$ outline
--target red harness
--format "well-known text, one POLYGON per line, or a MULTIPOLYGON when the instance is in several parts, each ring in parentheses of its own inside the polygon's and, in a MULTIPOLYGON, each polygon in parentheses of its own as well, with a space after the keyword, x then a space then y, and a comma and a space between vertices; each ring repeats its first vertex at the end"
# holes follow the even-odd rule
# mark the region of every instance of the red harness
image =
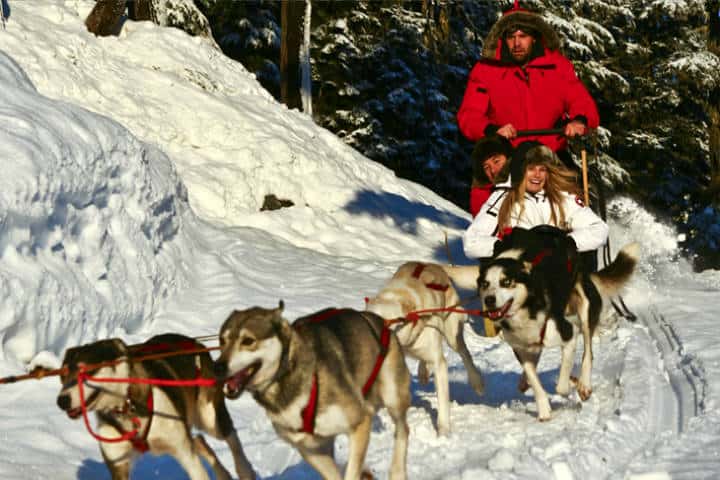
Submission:
MULTIPOLYGON (((313 435, 317 413, 318 393, 319 388, 317 376, 317 372, 314 372, 310 395, 307 405, 301 410, 302 422, 303 426, 301 432, 313 435)), ((366 397, 374 384, 387 354, 389 345, 391 332, 387 325, 384 325, 380 335, 380 350, 371 374, 365 383, 362 389, 363 396, 366 397)), ((303 321, 303 325, 307 322, 312 323, 319 323, 335 316, 343 310, 333 308, 320 313, 303 321)))
MULTIPOLYGON (((550 256, 553 253, 551 249, 544 249, 537 254, 532 260, 531 262, 533 266, 537 266, 546 256, 550 256)), ((566 263, 566 266, 568 273, 572 273, 573 266, 572 262, 569 258, 566 263)))
MULTIPOLYGON (((445 285, 434 283, 426 283, 425 286, 430 289, 434 290, 443 291, 447 291, 450 285, 445 285)), ((413 272, 412 277, 419 279, 422 272, 425 269, 426 265, 421 263, 417 266, 413 272)))
MULTIPOLYGON (((152 389, 152 385, 186 387, 190 386, 205 387, 215 386, 216 379, 201 378, 199 368, 196 379, 190 380, 159 379, 147 378, 110 378, 94 377, 89 375, 85 366, 80 366, 77 378, 81 409, 85 425, 90 434, 98 441, 110 443, 117 443, 128 440, 137 451, 144 453, 150 449, 147 440, 148 433, 152 423, 154 411, 154 403, 152 389), (136 428, 128 432, 119 427, 121 435, 115 438, 104 437, 98 434, 91 428, 87 413, 87 406, 84 391, 84 384, 88 380, 98 383, 114 383, 143 384, 151 386, 146 403, 148 420, 144 430, 140 432, 141 420, 136 416, 132 417, 131 421, 136 428)), ((170 343, 162 343, 139 346, 136 351, 140 353, 149 353, 166 352, 178 350, 192 352, 198 345, 193 341, 181 341, 170 343)), ((125 406, 114 413, 125 415, 132 412, 132 404, 128 393, 125 406)))
POLYGON ((310 397, 307 405, 303 408, 301 412, 303 423, 302 432, 306 433, 313 434, 317 409, 318 385, 316 371, 313 374, 313 380, 311 388, 310 397))
MULTIPOLYGON (((125 441, 129 441, 135 449, 142 453, 148 452, 149 448, 147 437, 152 422, 154 407, 152 388, 150 389, 146 405, 149 417, 146 425, 141 434, 139 436, 141 423, 140 419, 136 416, 132 417, 131 421, 135 427, 132 431, 124 431, 121 427, 117 427, 121 432, 121 436, 113 438, 104 437, 96 433, 92 428, 88 418, 84 392, 84 384, 86 380, 101 381, 108 379, 99 379, 89 376, 84 368, 81 367, 77 380, 81 407, 84 423, 89 433, 98 441, 109 443, 117 443, 125 441)), ((128 397, 125 407, 115 413, 126 414, 130 411, 128 397)))
MULTIPOLYGON (((147 423, 141 435, 137 435, 137 430, 132 431, 136 434, 129 439, 134 449, 141 453, 146 453, 149 449, 149 445, 147 441, 147 437, 152 423, 154 410, 153 393, 151 388, 148 395, 146 406, 149 418, 147 423)), ((129 410, 127 406, 118 413, 126 414, 129 410)), ((125 434, 127 433, 120 428, 122 433, 125 434)), ((135 420, 137 416, 132 419, 135 420)))
MULTIPOLYGON (((546 256, 552 255, 552 250, 548 249, 544 249, 535 256, 531 262, 533 266, 537 266, 546 256)), ((535 345, 542 346, 545 338, 547 323, 547 318, 540 331, 539 340, 535 345)), ((566 266, 568 273, 572 273, 572 262, 568 258, 566 266)))
POLYGON ((541 346, 543 345, 544 339, 546 332, 547 323, 547 319, 546 319, 542 326, 539 337, 539 340, 536 345, 541 346))

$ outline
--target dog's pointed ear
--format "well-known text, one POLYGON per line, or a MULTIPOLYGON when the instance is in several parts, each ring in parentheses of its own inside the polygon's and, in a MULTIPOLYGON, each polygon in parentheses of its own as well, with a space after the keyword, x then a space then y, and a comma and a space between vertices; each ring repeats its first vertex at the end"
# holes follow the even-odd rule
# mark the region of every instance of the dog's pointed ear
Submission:
POLYGON ((279 332, 280 336, 286 338, 290 338, 292 335, 290 323, 285 319, 282 315, 284 304, 281 299, 278 308, 272 310, 271 322, 275 331, 279 332))
POLYGON ((272 324, 278 326, 282 326, 283 323, 287 323, 285 319, 283 318, 282 314, 284 307, 284 302, 280 299, 279 306, 271 311, 271 320, 272 324))
POLYGON ((128 351, 128 347, 127 346, 123 340, 119 338, 114 338, 110 341, 112 341, 113 348, 122 355, 126 355, 128 351))
POLYGON ((523 271, 528 274, 530 274, 532 271, 534 266, 532 262, 524 261, 523 262, 523 271))

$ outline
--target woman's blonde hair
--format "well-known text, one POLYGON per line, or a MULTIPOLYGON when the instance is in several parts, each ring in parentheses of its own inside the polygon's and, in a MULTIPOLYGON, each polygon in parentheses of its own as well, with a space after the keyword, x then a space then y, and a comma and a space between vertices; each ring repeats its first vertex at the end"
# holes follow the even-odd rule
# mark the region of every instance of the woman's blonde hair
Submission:
POLYGON ((518 181, 507 193, 498 214, 498 225, 499 229, 511 227, 510 222, 513 209, 516 204, 520 204, 519 218, 523 214, 525 206, 524 202, 526 190, 526 176, 529 167, 536 165, 544 165, 547 170, 547 177, 543 189, 551 207, 551 220, 554 225, 560 228, 564 228, 565 223, 565 214, 563 206, 563 193, 566 192, 577 195, 581 193, 578 184, 577 174, 560 163, 555 154, 545 147, 540 147, 529 151, 523 169, 523 178, 518 181))

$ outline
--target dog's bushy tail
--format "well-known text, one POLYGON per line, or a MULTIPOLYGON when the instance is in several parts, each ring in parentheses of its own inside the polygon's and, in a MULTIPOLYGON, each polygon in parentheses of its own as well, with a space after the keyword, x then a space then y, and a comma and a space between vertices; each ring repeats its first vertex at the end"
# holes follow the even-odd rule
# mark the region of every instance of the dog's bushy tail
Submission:
POLYGON ((612 263, 596 273, 591 274, 591 278, 598 289, 602 297, 607 298, 615 296, 619 291, 628 281, 636 268, 640 254, 640 245, 637 243, 631 243, 622 248, 612 263))
POLYGON ((450 278, 457 288, 472 290, 477 290, 477 280, 479 276, 479 265, 468 265, 454 266, 441 264, 443 265, 439 265, 446 273, 450 278))

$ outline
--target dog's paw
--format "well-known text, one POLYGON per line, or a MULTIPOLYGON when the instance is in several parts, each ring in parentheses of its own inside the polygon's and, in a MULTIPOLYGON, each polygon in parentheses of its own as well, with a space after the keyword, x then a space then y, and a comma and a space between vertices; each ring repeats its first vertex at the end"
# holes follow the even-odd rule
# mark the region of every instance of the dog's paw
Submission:
POLYGON ((581 400, 585 401, 591 397, 592 393, 592 387, 588 385, 583 384, 577 377, 571 375, 570 380, 571 385, 575 387, 581 400))
POLYGON ((418 365, 418 373, 417 371, 418 380, 420 384, 425 385, 429 383, 429 371, 428 371, 426 363, 424 361, 420 361, 418 365))
POLYGON ((469 371, 468 374, 468 379, 469 383, 475 392, 479 395, 483 395, 485 390, 484 382, 482 376, 479 372, 475 372, 469 371))
POLYGON ((548 397, 544 395, 540 397, 535 399, 537 408, 537 417, 538 421, 543 422, 550 420, 552 411, 550 401, 548 397))
POLYGON ((577 387, 578 394, 581 400, 584 401, 588 400, 591 397, 592 393, 592 387, 584 385, 579 383, 577 387))
POLYGON ((483 382, 481 379, 478 383, 478 381, 474 382, 471 382, 471 386, 476 393, 476 394, 480 396, 484 395, 485 391, 485 387, 483 382))
POLYGON ((360 480, 374 480, 375 477, 373 475, 368 469, 364 469, 361 474, 360 478, 362 479, 360 480))
POLYGON ((517 386, 518 390, 520 393, 524 393, 529 389, 529 385, 527 381, 526 375, 523 373, 521 376, 517 386))
POLYGON ((546 422, 551 420, 551 410, 548 404, 547 408, 539 408, 538 411, 538 416, 537 418, 539 422, 546 422))

